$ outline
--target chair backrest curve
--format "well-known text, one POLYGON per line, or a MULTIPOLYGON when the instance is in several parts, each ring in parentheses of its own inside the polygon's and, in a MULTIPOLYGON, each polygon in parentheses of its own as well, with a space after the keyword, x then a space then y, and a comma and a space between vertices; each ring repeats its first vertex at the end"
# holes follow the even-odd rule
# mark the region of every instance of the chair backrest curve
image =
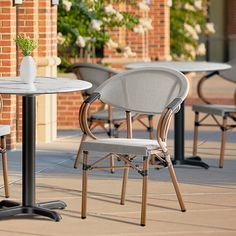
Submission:
POLYGON ((111 68, 100 65, 87 63, 79 63, 77 64, 76 64, 72 67, 72 71, 77 75, 78 79, 79 79, 90 82, 94 85, 90 88, 91 89, 86 90, 86 94, 89 95, 91 95, 97 87, 98 87, 105 81, 110 77, 118 73, 119 72, 111 68))
POLYGON ((168 104, 176 98, 181 98, 183 101, 187 95, 189 87, 188 81, 186 77, 182 73, 177 71, 173 69, 161 67, 156 68, 146 68, 131 70, 118 74, 114 76, 110 79, 106 81, 94 91, 101 94, 100 98, 103 102, 119 108, 123 109, 127 111, 133 111, 141 113, 150 114, 157 114, 161 113, 168 104))
POLYGON ((228 62, 227 63, 231 65, 231 68, 226 70, 222 71, 219 72, 220 76, 221 76, 225 79, 234 83, 236 83, 236 58, 228 62))

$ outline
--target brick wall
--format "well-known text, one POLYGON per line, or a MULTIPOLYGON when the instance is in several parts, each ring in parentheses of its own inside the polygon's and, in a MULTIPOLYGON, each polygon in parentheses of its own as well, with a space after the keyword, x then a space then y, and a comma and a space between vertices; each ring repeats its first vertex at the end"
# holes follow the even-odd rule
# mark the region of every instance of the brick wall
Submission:
POLYGON ((228 29, 227 31, 229 32, 227 32, 229 36, 231 35, 235 35, 236 37, 236 1, 234 0, 227 0, 227 16, 226 14, 227 22, 228 29))
MULTIPOLYGON (((15 38, 18 30, 18 34, 22 34, 24 33, 39 40, 39 48, 33 51, 33 56, 36 61, 40 57, 53 56, 57 56, 57 7, 51 7, 51 2, 48 0, 24 0, 22 5, 16 6, 12 6, 12 0, 1 0, 0 7, 0 76, 16 76, 22 58, 22 54, 17 52, 15 43, 13 39, 15 38)), ((11 134, 7 144, 10 148, 14 148, 17 141, 21 141, 21 134, 22 124, 21 113, 22 99, 13 95, 2 95, 4 108, 2 116, 0 120, 0 124, 9 124, 11 127, 11 134)))
POLYGON ((236 58, 236 1, 234 0, 227 0, 226 3, 226 23, 225 21, 227 31, 226 33, 228 49, 228 58, 229 60, 234 59, 236 58))
MULTIPOLYGON (((0 76, 14 76, 16 72, 16 48, 13 39, 15 35, 16 26, 15 22, 16 16, 16 9, 11 7, 12 2, 8 0, 2 0, 0 6, 0 76)), ((14 146, 16 139, 16 100, 16 96, 6 95, 2 95, 3 99, 3 112, 0 120, 1 124, 10 124, 12 131, 12 135, 8 138, 7 142, 8 142, 10 148, 14 148, 14 146)))

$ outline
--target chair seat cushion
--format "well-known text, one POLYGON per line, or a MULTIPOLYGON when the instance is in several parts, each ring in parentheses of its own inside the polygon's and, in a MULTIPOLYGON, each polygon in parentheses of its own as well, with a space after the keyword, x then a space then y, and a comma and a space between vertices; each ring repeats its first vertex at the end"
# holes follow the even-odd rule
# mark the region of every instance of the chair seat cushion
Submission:
MULTIPOLYGON (((93 119, 105 121, 108 121, 108 110, 102 110, 92 113, 90 117, 88 118, 93 119)), ((113 121, 118 120, 122 120, 126 119, 126 114, 124 110, 116 109, 118 108, 113 108, 112 111, 112 119, 113 121)), ((131 114, 132 118, 135 114, 133 111, 131 114)))
POLYGON ((213 104, 195 104, 192 106, 192 110, 196 112, 196 111, 198 112, 207 113, 215 115, 224 116, 230 114, 228 113, 236 112, 236 107, 235 105, 231 105, 213 104))
POLYGON ((142 139, 137 139, 117 138, 109 138, 107 139, 90 140, 82 142, 82 150, 87 151, 91 151, 106 152, 110 153, 127 154, 132 154, 137 155, 148 156, 151 150, 158 150, 160 147, 157 141, 156 140, 142 139))
POLYGON ((8 125, 0 125, 0 136, 2 136, 10 134, 10 126, 8 125))

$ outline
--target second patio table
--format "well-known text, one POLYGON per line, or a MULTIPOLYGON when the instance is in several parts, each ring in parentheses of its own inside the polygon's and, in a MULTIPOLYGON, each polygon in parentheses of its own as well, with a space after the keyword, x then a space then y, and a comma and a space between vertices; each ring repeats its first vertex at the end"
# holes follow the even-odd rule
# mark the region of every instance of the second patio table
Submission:
POLYGON ((12 201, 4 200, 0 202, 0 219, 3 218, 13 216, 20 214, 33 214, 48 217, 56 221, 61 219, 60 215, 56 212, 49 209, 61 209, 66 206, 64 202, 60 201, 54 201, 36 204, 35 197, 35 142, 36 120, 36 110, 35 101, 36 95, 45 94, 52 94, 64 92, 69 92, 82 90, 90 88, 92 84, 88 82, 79 80, 72 80, 64 78, 60 78, 38 77, 32 85, 22 83, 20 79, 16 77, 0 77, 0 94, 11 94, 20 95, 23 97, 22 112, 23 116, 22 123, 22 191, 22 204, 17 203, 12 201))
MULTIPOLYGON (((160 62, 141 62, 126 64, 126 69, 132 69, 150 67, 168 67, 183 72, 181 73, 200 72, 209 72, 230 69, 231 67, 230 65, 225 63, 205 62, 196 62, 180 61, 160 62)), ((175 136, 174 141, 175 146, 174 151, 174 157, 173 164, 183 164, 199 166, 206 168, 210 168, 206 163, 202 162, 199 157, 194 157, 185 159, 184 148, 184 101, 179 112, 175 114, 174 132, 175 136)))

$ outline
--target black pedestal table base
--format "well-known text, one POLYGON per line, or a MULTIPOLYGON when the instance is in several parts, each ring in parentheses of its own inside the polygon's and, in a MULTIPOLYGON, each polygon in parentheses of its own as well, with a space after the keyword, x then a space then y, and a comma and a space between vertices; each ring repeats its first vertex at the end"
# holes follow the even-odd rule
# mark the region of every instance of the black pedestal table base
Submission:
POLYGON ((35 200, 35 112, 35 95, 27 95, 23 97, 23 120, 22 153, 22 204, 12 201, 6 200, 0 201, 0 219, 13 216, 25 214, 30 215, 35 215, 47 217, 52 219, 56 221, 60 221, 61 217, 57 212, 50 210, 53 209, 62 209, 66 207, 65 203, 61 201, 53 201, 42 203, 36 203, 35 200))
POLYGON ((183 160, 174 160, 171 162, 175 165, 189 165, 202 167, 206 169, 210 168, 209 167, 209 165, 199 159, 199 157, 196 157, 196 160, 195 157, 189 157, 191 158, 187 158, 183 160))
POLYGON ((1 207, 0 214, 0 219, 6 217, 8 217, 23 214, 27 214, 43 216, 50 218, 56 221, 60 221, 61 217, 57 212, 49 210, 52 209, 63 209, 67 206, 66 205, 63 201, 57 200, 59 201, 53 201, 40 203, 35 206, 22 206, 17 202, 6 200, 4 200, 0 202, 0 209, 1 207))
POLYGON ((199 156, 187 158, 185 158, 184 153, 184 139, 185 141, 184 132, 184 101, 181 106, 181 109, 175 115, 174 125, 175 129, 174 131, 175 135, 174 140, 174 147, 175 145, 174 151, 174 155, 173 164, 176 165, 189 165, 202 167, 206 169, 210 168, 208 167, 210 166, 203 162, 199 156))

